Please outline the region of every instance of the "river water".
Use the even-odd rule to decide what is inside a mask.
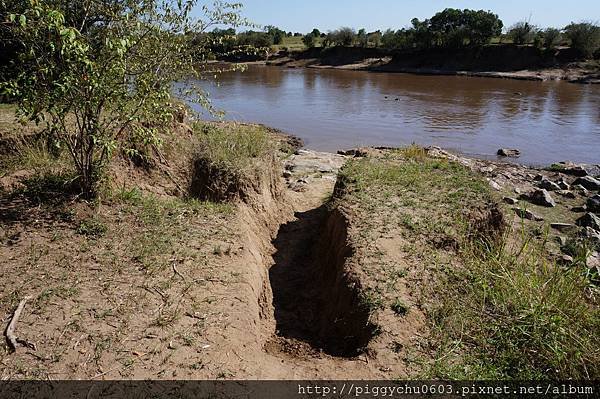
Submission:
[[[207,88],[215,106],[225,111],[227,120],[262,123],[301,137],[309,149],[333,151],[361,145],[398,146],[410,144],[435,145],[469,155],[494,159],[496,151],[502,147],[519,148],[523,155],[517,162],[533,165],[544,165],[563,160],[588,163],[600,163],[600,86],[571,84],[564,82],[539,82],[467,77],[432,76],[323,69],[294,69],[264,66],[250,66],[247,71],[227,73],[221,76],[219,85],[210,82]]]

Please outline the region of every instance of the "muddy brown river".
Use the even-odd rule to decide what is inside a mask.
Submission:
[[[207,88],[215,105],[226,112],[225,119],[247,122],[257,122],[278,128],[302,138],[309,149],[330,151],[362,145],[397,146],[410,144],[435,145],[477,157],[494,158],[496,151],[502,147],[519,148],[523,154],[518,162],[533,165],[544,165],[563,160],[600,164],[600,86],[571,84],[564,82],[537,82],[469,77],[430,76],[336,70],[294,69],[264,66],[250,66],[247,71],[223,74],[219,86],[212,84]]]

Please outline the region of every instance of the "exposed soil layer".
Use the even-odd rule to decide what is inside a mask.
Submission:
[[[565,80],[577,83],[600,83],[600,70],[591,63],[581,62],[581,56],[575,51],[569,48],[563,48],[553,52],[542,51],[531,46],[518,46],[510,44],[491,45],[480,48],[468,48],[456,50],[442,49],[420,50],[389,51],[382,49],[346,47],[314,48],[298,53],[280,53],[268,60],[266,64],[278,66],[364,70],[382,72],[396,72],[420,74],[474,76],[480,77],[507,78],[523,80]]]
[[[306,342],[315,348],[335,356],[352,357],[361,353],[366,347],[376,328],[369,320],[369,309],[360,304],[360,283],[351,278],[344,268],[346,261],[353,253],[347,242],[347,220],[337,211],[328,214],[326,205],[296,214],[297,219],[282,226],[273,244],[277,250],[274,256],[275,263],[271,268],[269,274],[273,294],[274,314],[276,321],[277,335]]]

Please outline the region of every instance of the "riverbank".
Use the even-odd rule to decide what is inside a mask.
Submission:
[[[335,154],[299,149],[300,143],[264,126],[229,123],[175,123],[159,156],[141,166],[120,155],[114,160],[98,200],[88,203],[69,190],[69,167],[37,145],[19,152],[0,174],[0,276],[0,308],[8,321],[18,303],[29,296],[15,330],[18,337],[36,346],[1,349],[2,379],[280,379],[521,378],[552,375],[557,378],[598,378],[598,362],[597,243],[580,253],[580,233],[598,240],[594,219],[594,180],[576,181],[584,174],[595,175],[599,172],[566,165],[547,170],[457,156],[437,148],[357,149]],[[480,287],[494,287],[488,309],[481,313]],[[546,206],[533,195],[543,188],[555,206]],[[528,318],[521,317],[529,309],[539,309]],[[501,284],[509,279],[518,285]]]
[[[580,61],[567,49],[559,50],[552,55],[530,47],[512,46],[488,46],[478,51],[463,50],[453,53],[440,50],[438,54],[434,52],[410,52],[396,53],[375,49],[367,49],[338,47],[327,49],[314,49],[293,53],[280,53],[264,61],[266,65],[296,68],[310,68],[352,70],[378,72],[403,73],[431,75],[464,76],[541,81],[561,80],[573,83],[596,84],[600,83],[600,65],[598,61]]]

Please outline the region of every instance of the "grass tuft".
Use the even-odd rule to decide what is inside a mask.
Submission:
[[[275,148],[274,141],[267,131],[267,130],[259,126],[245,125],[229,125],[217,126],[213,124],[201,123],[198,123],[193,127],[201,142],[201,155],[212,162],[216,166],[236,171],[244,170],[253,165],[253,159],[262,158],[272,153]]]

